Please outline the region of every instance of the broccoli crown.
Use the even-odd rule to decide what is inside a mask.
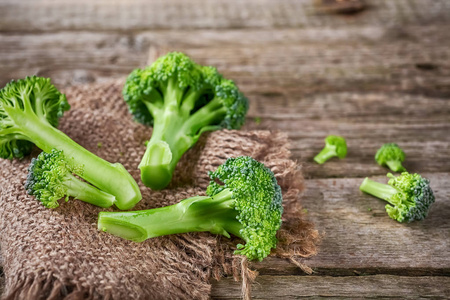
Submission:
[[[28,169],[28,174],[25,187],[29,195],[35,196],[46,208],[55,208],[59,206],[57,201],[62,198],[70,196],[67,193],[68,188],[64,183],[68,174],[76,173],[78,174],[82,174],[82,167],[74,166],[74,164],[67,160],[62,151],[54,149],[49,153],[43,152],[39,154],[37,158],[33,158]]]
[[[405,159],[405,154],[403,151],[397,144],[393,143],[386,143],[378,150],[375,156],[375,159],[379,165],[385,165],[389,161],[396,161],[403,162]]]
[[[45,78],[33,76],[8,83],[4,88],[0,90],[0,157],[9,159],[16,158],[22,158],[31,152],[32,144],[21,132],[19,124],[16,124],[15,115],[14,111],[18,111],[33,113],[47,122],[54,127],[58,127],[59,119],[70,107],[64,94],[60,93],[51,83],[49,78]]]
[[[415,220],[421,220],[427,217],[430,206],[436,201],[428,179],[422,177],[418,174],[411,174],[407,172],[403,172],[401,175],[396,177],[389,173],[388,176],[391,179],[387,183],[399,191],[393,195],[388,201],[394,206],[387,204],[385,209],[390,217],[400,222],[411,222]]]
[[[150,66],[145,69],[135,69],[128,77],[123,90],[123,95],[131,113],[137,121],[149,126],[153,125],[155,111],[148,107],[163,108],[165,95],[173,93],[172,89],[176,89],[176,94],[181,98],[188,95],[193,95],[194,102],[186,106],[187,114],[193,114],[208,103],[215,99],[219,100],[226,112],[220,121],[215,120],[215,124],[209,124],[229,129],[238,129],[243,125],[248,107],[248,101],[233,82],[222,77],[215,68],[196,64],[187,55],[177,52],[172,52],[159,58]],[[183,99],[180,99],[178,105],[183,107]]]
[[[276,247],[277,240],[276,233],[281,225],[281,216],[283,211],[281,190],[272,171],[259,162],[249,157],[239,157],[235,158],[230,158],[214,172],[209,172],[209,176],[211,180],[206,192],[208,196],[213,196],[226,189],[231,190],[235,209],[238,213],[237,218],[241,225],[240,234],[247,244],[243,245],[239,244],[236,253],[245,255],[251,259],[256,259],[261,260],[265,257],[270,254],[271,249]]]
[[[345,158],[347,154],[347,147],[346,140],[342,137],[340,136],[330,135],[325,138],[325,140],[326,146],[334,148],[337,156],[340,158]]]

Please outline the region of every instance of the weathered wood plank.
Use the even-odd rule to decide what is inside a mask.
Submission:
[[[430,179],[436,198],[436,202],[425,220],[408,224],[399,223],[389,218],[384,209],[384,201],[362,193],[358,188],[363,179],[316,179],[307,181],[307,188],[302,198],[302,206],[308,210],[308,214],[319,230],[325,233],[320,253],[307,261],[312,267],[327,268],[343,268],[400,269],[405,270],[417,268],[438,269],[450,271],[450,217],[450,190],[448,186],[450,174],[446,173],[421,174]],[[374,177],[381,182],[387,182],[384,177]]]
[[[173,29],[188,28],[270,28],[293,27],[335,27],[348,25],[359,26],[370,24],[381,26],[413,23],[418,24],[440,23],[449,21],[450,4],[446,0],[379,0],[375,1],[367,0],[368,8],[361,13],[350,16],[331,16],[314,7],[314,1],[308,0],[282,0],[278,1],[264,0],[249,0],[245,1],[231,0],[208,1],[204,0],[133,1],[121,0],[112,1],[104,0],[91,1],[87,0],[70,1],[64,0],[43,1],[25,0],[18,1],[12,0],[1,0],[0,5],[0,31],[40,31],[73,30],[143,30],[163,28]]]
[[[261,276],[257,277],[256,282],[252,286],[252,299],[293,299],[308,298],[317,299],[327,297],[335,299],[351,299],[355,298],[374,299],[447,299],[450,294],[450,277],[408,277],[384,275],[378,275],[374,276],[333,277],[325,276]],[[212,295],[212,299],[241,299],[240,294],[240,282],[235,282],[231,277],[217,282],[213,282]]]
[[[291,102],[315,93],[346,92],[401,92],[443,97],[450,95],[450,67],[447,62],[450,53],[444,41],[450,40],[450,32],[442,27],[410,28],[375,30],[369,28],[353,31],[359,38],[349,33],[345,34],[340,30],[289,30],[261,31],[257,30],[200,32],[173,32],[169,31],[132,34],[102,33],[65,33],[33,35],[1,35],[0,54],[1,75],[0,85],[12,79],[36,73],[45,76],[52,76],[57,84],[85,83],[108,77],[125,76],[134,68],[145,64],[148,47],[169,50],[185,51],[200,63],[214,65],[227,76],[235,79],[249,96],[258,96]],[[325,45],[321,39],[337,35]],[[396,32],[405,38],[391,37]],[[254,38],[246,39],[253,36],[264,36],[267,38]]]
[[[4,45],[0,50],[1,55],[0,62],[2,69],[1,81],[2,85],[13,78],[20,78],[31,75],[47,76],[52,78],[59,85],[81,84],[96,81],[100,81],[104,78],[113,78],[119,76],[125,76],[134,66],[146,63],[147,47],[140,46],[135,40],[124,34],[110,34],[102,35],[86,33],[59,33],[48,35],[23,35],[1,36]]]
[[[377,165],[374,159],[375,153],[383,143],[396,142],[403,148],[407,155],[404,165],[409,170],[415,172],[447,172],[450,168],[450,147],[450,137],[447,133],[450,129],[450,107],[447,99],[443,99],[385,93],[381,94],[351,93],[335,93],[309,96],[294,101],[276,98],[272,101],[261,96],[251,98],[253,106],[249,113],[251,117],[260,117],[260,124],[256,124],[252,119],[248,121],[247,128],[277,129],[287,132],[292,142],[293,157],[303,163],[304,174],[307,178],[356,177],[387,174],[388,169]],[[337,134],[346,137],[349,149],[347,157],[343,160],[333,159],[323,165],[317,165],[312,159],[324,146],[323,138],[330,134]]]

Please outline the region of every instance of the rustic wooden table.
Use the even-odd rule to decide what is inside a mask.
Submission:
[[[145,65],[149,57],[171,50],[183,51],[200,63],[217,66],[226,76],[235,80],[251,101],[247,128],[276,129],[287,132],[292,140],[294,158],[302,164],[307,188],[301,200],[309,215],[324,236],[320,252],[316,257],[303,261],[315,270],[310,277],[288,262],[271,258],[251,266],[261,273],[253,287],[254,299],[295,299],[303,297],[370,298],[444,298],[450,296],[450,69],[450,0],[365,0],[366,8],[349,14],[329,6],[314,5],[312,0],[231,0],[209,1],[205,0],[131,1],[121,0],[33,1],[0,0],[0,86],[12,79],[34,74],[51,77],[59,87],[101,81],[125,76],[134,68]],[[382,181],[387,170],[375,164],[373,157],[378,147],[385,142],[397,142],[407,153],[406,168],[430,178],[437,200],[426,221],[400,225],[386,216],[383,202],[359,192],[358,187],[365,175]],[[322,148],[324,136],[337,133],[348,138],[349,157],[341,161],[333,160],[321,167],[313,163],[311,158]],[[240,284],[225,278],[213,284],[213,297],[219,299],[240,298]],[[254,117],[262,119],[257,125]]]

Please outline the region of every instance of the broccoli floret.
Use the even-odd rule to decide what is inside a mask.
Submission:
[[[405,154],[401,148],[397,144],[393,143],[386,143],[378,150],[375,156],[375,159],[378,164],[382,166],[388,166],[391,171],[398,172],[403,172],[407,170],[402,166],[402,163],[405,159]]]
[[[256,259],[261,260],[270,254],[271,249],[276,247],[276,233],[281,225],[281,216],[283,211],[281,190],[272,171],[259,162],[249,157],[228,158],[216,171],[208,173],[211,181],[206,191],[207,196],[197,196],[183,200],[177,204],[165,207],[147,210],[130,212],[99,212],[98,229],[126,239],[139,242],[149,238],[165,235],[190,232],[208,231],[214,234],[220,234],[228,237],[232,234],[244,240],[245,244],[238,244],[235,253],[245,255],[250,259]]]
[[[345,158],[347,154],[347,147],[346,140],[340,136],[330,135],[325,138],[325,147],[314,157],[314,161],[319,164],[323,164],[328,160],[333,157],[337,157],[341,159]]]
[[[400,222],[411,222],[415,220],[421,220],[426,217],[431,206],[436,201],[428,179],[422,177],[418,174],[411,174],[407,172],[403,172],[401,175],[396,177],[390,173],[386,176],[390,178],[387,185],[365,178],[359,189],[364,192],[372,195],[378,198],[383,199],[389,203],[385,207],[388,214],[391,218]]]
[[[73,158],[75,165],[84,165],[83,174],[77,174],[100,189],[116,197],[116,206],[121,209],[128,209],[134,206],[141,198],[139,186],[121,164],[112,164],[91,153],[76,143],[63,133],[56,129],[60,117],[70,108],[65,96],[58,91],[51,83],[49,79],[34,76],[11,82],[0,90],[0,154],[2,158],[21,158],[31,151],[32,143],[44,151],[49,152],[53,149],[62,150],[66,156]]]
[[[163,189],[170,183],[174,169],[182,155],[197,142],[202,132],[222,129],[238,129],[243,125],[248,107],[248,101],[238,89],[233,81],[225,79],[212,67],[198,65],[183,53],[172,52],[159,58],[150,66],[145,69],[136,69],[128,77],[123,90],[123,95],[131,113],[137,121],[149,126],[153,126],[153,132],[145,153],[139,166],[143,183],[153,189]]]
[[[54,208],[59,207],[58,200],[64,197],[67,202],[70,196],[88,203],[102,207],[111,207],[115,202],[115,197],[102,191],[87,183],[82,181],[72,174],[83,174],[84,166],[78,166],[71,160],[65,157],[62,151],[54,149],[49,153],[42,152],[37,158],[33,158],[28,169],[27,179],[25,185],[28,194],[35,196],[46,208]]]

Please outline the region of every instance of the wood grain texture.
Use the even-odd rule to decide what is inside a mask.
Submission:
[[[392,93],[375,94],[371,93],[329,93],[304,97],[296,101],[292,100],[281,106],[278,102],[264,101],[263,105],[258,105],[257,111],[251,110],[249,115],[261,117],[261,123],[257,126],[251,119],[247,127],[254,128],[274,128],[287,132],[292,142],[292,150],[294,158],[305,164],[303,168],[304,174],[307,178],[356,177],[378,175],[385,175],[389,170],[376,164],[374,156],[379,147],[384,143],[391,142],[396,142],[403,148],[407,156],[405,167],[412,172],[447,172],[450,168],[450,163],[447,158],[450,157],[450,137],[447,133],[450,129],[450,110],[447,99],[433,98]],[[337,134],[346,137],[349,148],[347,158],[343,160],[333,159],[322,165],[312,163],[314,155],[318,153],[324,145],[323,138],[330,134]],[[430,109],[437,112],[426,112]]]
[[[329,298],[338,299],[427,299],[446,299],[450,293],[450,277],[410,277],[385,275],[365,276],[344,277],[314,276],[258,276],[253,286],[252,295],[254,299],[298,299],[302,298],[315,299]],[[213,299],[241,299],[240,294],[240,284],[229,278],[213,283],[212,296]]]
[[[1,0],[0,5],[0,31],[46,31],[71,30],[99,30],[116,31],[156,29],[209,28],[270,28],[293,27],[325,27],[373,25],[380,26],[415,23],[420,24],[434,23],[448,20],[449,2],[444,0],[386,0],[368,1],[368,9],[358,14],[350,16],[339,16],[332,18],[315,7],[312,0],[249,0],[245,1],[233,0],[219,0],[215,1],[201,0],[158,0],[154,1],[138,0],[133,1],[121,0],[99,0],[95,1],[85,0],[72,1],[62,0],[48,0],[44,1],[26,0]]]
[[[312,267],[316,275],[350,276],[376,274],[387,274],[417,276],[439,275],[450,276],[450,247],[449,243],[450,239],[450,191],[448,184],[450,177],[448,173],[425,173],[421,175],[430,179],[436,198],[436,202],[430,211],[428,218],[421,222],[402,224],[390,219],[385,211],[385,202],[360,192],[358,188],[363,178],[323,179],[306,180],[306,190],[301,199],[303,206],[308,212],[310,218],[324,235],[319,254],[312,258],[300,261]],[[252,263],[251,267],[266,275],[302,275],[303,271],[286,261],[270,257],[262,262]],[[383,183],[387,182],[386,177],[373,177],[373,179]]]
[[[385,202],[359,191],[359,186],[363,178],[323,179],[308,180],[306,184],[306,190],[301,199],[303,206],[308,212],[310,218],[324,235],[320,253],[315,257],[308,259],[307,263],[314,268],[330,269],[337,268],[372,272],[376,270],[381,273],[385,272],[389,273],[394,269],[402,270],[406,275],[409,271],[413,274],[419,270],[428,270],[432,274],[443,274],[450,275],[450,217],[450,191],[448,184],[450,177],[449,173],[421,173],[425,177],[429,178],[436,197],[436,202],[430,211],[428,218],[420,222],[415,222],[408,224],[399,223],[389,218],[385,211]],[[387,182],[387,177],[373,177],[373,179],[383,183]]]
[[[200,63],[215,66],[227,76],[233,78],[249,96],[258,95],[266,96],[270,100],[292,102],[308,95],[329,92],[398,92],[443,97],[450,95],[450,83],[448,79],[450,72],[448,45],[444,41],[450,40],[450,32],[444,27],[436,26],[422,27],[413,26],[409,27],[379,29],[368,27],[358,30],[326,29],[322,31],[309,29],[205,31],[164,31],[135,33],[104,33],[70,32],[36,34],[2,34],[0,48],[2,70],[0,85],[14,78],[35,74],[54,77],[57,84],[84,83],[111,77],[124,76],[136,67],[145,65],[148,47],[159,49],[161,53],[171,50],[184,51]]]

